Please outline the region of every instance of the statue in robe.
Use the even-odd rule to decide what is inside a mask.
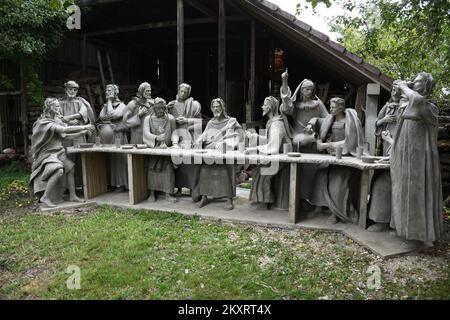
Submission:
[[[409,102],[398,122],[396,134],[393,138],[393,143],[390,157],[392,186],[392,215],[390,226],[396,230],[397,235],[406,239],[405,246],[412,249],[423,242],[431,242],[441,239],[443,232],[443,203],[439,155],[437,145],[438,121],[438,107],[429,100],[436,83],[430,73],[420,72],[412,83],[400,82],[398,86],[402,94],[407,98]]]
[[[63,202],[61,189],[67,187],[69,191],[69,201],[81,202],[84,201],[77,197],[75,190],[74,171],[74,163],[67,157],[65,148],[63,144],[64,139],[76,139],[81,136],[90,135],[95,132],[95,128],[92,124],[84,125],[68,125],[63,121],[59,101],[53,98],[46,98],[43,113],[33,126],[31,139],[32,171],[30,178],[30,185],[32,186],[34,194],[40,196],[40,202],[50,208],[55,207],[58,203]]]
[[[131,130],[130,144],[143,144],[143,122],[146,116],[152,113],[153,106],[154,102],[151,97],[152,89],[150,83],[144,82],[139,86],[137,94],[128,104],[123,117],[123,121],[125,125]]]
[[[172,115],[167,112],[167,108],[165,100],[161,98],[155,98],[154,103],[153,112],[149,115],[145,117],[143,124],[143,140],[148,147],[165,149],[171,146],[172,142],[172,135],[176,128],[175,119]],[[168,201],[173,202],[177,202],[177,198],[173,196],[175,185],[175,175],[174,166],[170,157],[164,156],[151,156],[147,158],[146,164],[148,187],[150,194],[148,200],[153,202],[156,201],[156,191],[164,192]]]
[[[255,205],[254,208],[259,208],[261,203],[266,210],[269,206],[280,209],[289,209],[289,191],[290,169],[288,164],[279,162],[277,169],[272,165],[261,164],[256,167],[253,174],[252,185],[249,198],[250,202]],[[269,155],[276,154],[282,154],[284,149],[284,145],[288,144],[288,150],[292,149],[291,140],[288,134],[287,120],[284,116],[279,114],[279,103],[277,99],[273,97],[267,97],[262,107],[263,113],[268,119],[266,126],[266,133],[264,137],[248,132],[246,133],[249,140],[257,138],[268,142],[254,147],[247,148],[246,153],[252,153],[257,151],[261,154]]]
[[[389,170],[376,170],[372,179],[371,193],[368,216],[374,223],[366,229],[372,232],[380,232],[388,230],[391,217],[391,179]],[[377,146],[382,146],[382,155],[386,157],[390,155],[392,145],[386,137],[388,134],[390,141],[396,135],[397,129],[397,125],[404,110],[408,102],[406,98],[401,96],[401,92],[398,86],[401,80],[396,80],[393,84],[391,92],[391,98],[380,111],[376,123]]]
[[[121,145],[128,144],[127,133],[127,128],[123,124],[123,117],[126,110],[126,105],[118,98],[119,91],[119,87],[113,83],[106,86],[105,94],[106,101],[101,110],[97,124],[101,138],[108,141],[102,141],[102,143],[109,144],[115,143],[119,140]],[[112,153],[107,155],[109,184],[116,187],[116,192],[121,192],[128,188],[128,173],[127,158],[126,154],[118,154]]]
[[[243,132],[241,127],[236,118],[230,117],[226,114],[225,102],[221,98],[217,98],[211,101],[211,108],[214,118],[210,120],[202,134],[198,139],[196,145],[206,149],[216,150],[220,152],[227,152],[223,148],[230,150],[235,150],[239,142],[243,140]],[[200,170],[198,181],[198,193],[201,197],[199,204],[200,208],[206,205],[208,201],[208,197],[217,198],[226,198],[227,202],[224,208],[231,211],[234,208],[233,199],[236,195],[235,170],[234,165],[220,164],[202,164]]]
[[[288,120],[288,135],[292,138],[294,151],[309,153],[317,153],[316,141],[317,137],[314,133],[312,126],[308,125],[310,120],[314,118],[326,118],[329,114],[324,104],[315,94],[315,85],[311,80],[305,79],[300,83],[292,95],[288,83],[288,71],[286,70],[282,75],[282,85],[280,89],[281,101],[280,111]],[[302,178],[300,184],[300,197],[301,199],[310,201],[313,191],[311,182],[315,177],[318,166],[315,164],[303,164],[300,169]]]
[[[319,208],[324,207],[328,207],[332,213],[327,222],[333,224],[340,221],[349,222],[355,222],[359,219],[356,209],[359,196],[360,171],[349,167],[329,165],[320,165],[320,169],[317,172],[314,180],[314,190],[311,200],[312,204]],[[355,109],[346,109],[345,104],[345,100],[341,98],[332,98],[330,101],[330,115],[325,118],[319,118],[311,119],[310,124],[320,136],[317,145],[318,151],[325,151],[331,154],[335,154],[337,148],[342,148],[342,154],[347,155],[356,156],[358,147],[364,149],[365,145],[363,130]]]
[[[79,85],[74,81],[69,81],[64,84],[65,88],[65,97],[59,100],[61,109],[62,121],[69,126],[77,125],[94,124],[96,120],[95,112],[87,100],[81,97],[77,96],[79,88]],[[83,187],[81,167],[81,158],[80,154],[71,154],[67,156],[75,163],[75,182],[77,187]],[[66,147],[70,147],[82,143],[86,143],[87,139],[85,135],[81,135],[74,139],[64,139],[62,144]]]
[[[201,104],[197,101],[190,97],[191,93],[191,85],[183,83],[178,86],[178,93],[176,100],[169,102],[168,107],[169,113],[176,119],[176,129],[173,134],[173,146],[176,148],[191,149],[202,132]],[[176,186],[180,194],[183,187],[191,190],[195,187],[199,173],[200,166],[189,164],[180,164],[176,170]],[[194,201],[198,201],[194,196]]]

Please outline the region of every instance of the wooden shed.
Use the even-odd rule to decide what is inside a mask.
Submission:
[[[175,98],[178,84],[186,82],[192,85],[192,96],[202,104],[202,112],[205,117],[212,116],[208,105],[213,98],[222,97],[226,100],[228,113],[247,125],[252,125],[262,119],[260,107],[265,97],[269,95],[279,96],[281,74],[285,68],[289,69],[291,90],[305,78],[313,80],[317,86],[317,94],[327,106],[330,98],[336,96],[345,97],[348,107],[356,108],[366,129],[366,135],[371,151],[375,148],[374,125],[377,111],[388,99],[393,79],[334,41],[268,1],[260,0],[80,0],[76,2],[81,10],[81,30],[68,30],[61,45],[50,53],[42,68],[40,76],[44,83],[47,96],[56,96],[64,94],[63,83],[68,80],[80,81],[80,94],[93,104],[97,111],[101,108],[104,84],[114,82],[120,86],[122,99],[128,102],[140,83],[146,81],[152,84],[154,97],[159,96],[169,101]],[[40,113],[42,106],[34,106],[25,100],[19,66],[8,73],[18,75],[16,89],[0,92],[0,148],[13,147],[26,152],[31,125]],[[16,114],[11,114],[10,109],[19,110]],[[0,68],[6,69],[6,65],[0,64]]]

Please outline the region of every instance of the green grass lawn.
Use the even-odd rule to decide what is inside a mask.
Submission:
[[[0,298],[99,299],[303,299],[432,298],[449,299],[448,246],[426,254],[390,259],[383,261],[341,234],[302,230],[285,230],[239,225],[230,225],[172,213],[101,208],[61,214],[47,215],[29,213],[0,215]],[[72,265],[79,266],[81,273],[81,289],[69,290],[65,284],[68,278],[67,267]],[[381,268],[381,289],[367,289],[367,268],[374,264]]]

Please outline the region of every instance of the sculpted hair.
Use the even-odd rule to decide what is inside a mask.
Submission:
[[[183,83],[179,85],[178,90],[179,91],[183,88],[189,89],[188,90],[188,94],[190,97],[191,91],[191,87],[190,85],[186,83]]]
[[[219,103],[223,111],[223,115],[226,116],[227,116],[226,107],[224,100],[221,98],[216,98],[211,101],[210,108],[212,109],[214,103],[217,102]]]
[[[46,98],[44,102],[44,105],[43,112],[42,116],[47,116],[49,115],[52,108],[54,106],[59,103],[59,100],[55,98]]]
[[[430,96],[433,92],[436,84],[434,79],[430,73],[425,72],[421,72],[417,74],[416,78],[419,76],[423,78],[425,82],[425,88],[426,92],[425,95],[426,97]]]
[[[138,88],[137,97],[139,98],[143,98],[144,90],[145,92],[146,88],[150,88],[151,90],[151,86],[148,82],[144,82],[143,84],[142,82]]]
[[[279,113],[279,101],[275,97],[271,96],[265,98],[265,101],[267,101],[271,107],[272,112],[274,115],[278,115]]]
[[[333,103],[334,103],[339,106],[345,109],[345,99],[339,97],[335,97],[331,99],[330,100],[330,104]]]

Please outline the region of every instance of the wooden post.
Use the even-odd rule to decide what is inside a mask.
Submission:
[[[300,216],[300,209],[301,211],[300,204],[301,206],[300,195],[300,165],[302,164],[296,163],[290,163],[290,178],[289,201],[289,218],[290,222],[295,224],[298,220]]]
[[[97,56],[99,67],[101,77],[102,85],[102,89],[104,90],[106,86],[105,79],[104,71],[103,68],[103,64],[100,50],[97,50]]]
[[[105,153],[82,153],[81,156],[82,167],[83,185],[84,196],[85,200],[93,198],[99,195],[107,192],[107,181]]]
[[[250,47],[250,80],[249,89],[250,113],[249,117],[252,122],[254,117],[253,117],[255,101],[256,91],[256,23],[252,20],[251,24]]]
[[[225,5],[224,0],[219,0],[218,31],[218,96],[226,101],[226,20]],[[228,110],[228,103],[227,108]]]
[[[83,35],[82,50],[82,70],[85,71],[86,71],[87,63],[87,38],[86,34]]]
[[[177,0],[177,75],[178,85],[184,82],[184,5],[183,0]]]
[[[22,125],[23,145],[24,149],[23,151],[26,158],[28,159],[28,129],[27,124],[28,120],[27,107],[26,99],[25,80],[25,73],[23,60],[20,64],[20,76],[21,98],[21,121]]]
[[[113,84],[115,84],[113,72],[112,67],[111,61],[109,53],[106,53],[106,56],[108,67],[109,72],[112,85]]]
[[[148,197],[147,175],[145,169],[145,156],[141,155],[129,154],[127,155],[128,161],[128,172],[129,194],[129,203],[133,205],[138,203],[144,200]]]
[[[370,187],[370,170],[362,170],[361,174],[360,183],[360,192],[359,215],[359,225],[362,229],[366,229],[367,225],[368,207],[368,198]]]
[[[378,101],[380,93],[380,84],[376,83],[372,83],[367,85],[366,107],[365,128],[365,136],[366,140],[369,144],[369,152],[371,155],[375,155],[376,141],[375,132],[376,126],[375,124],[377,119],[378,109]]]

